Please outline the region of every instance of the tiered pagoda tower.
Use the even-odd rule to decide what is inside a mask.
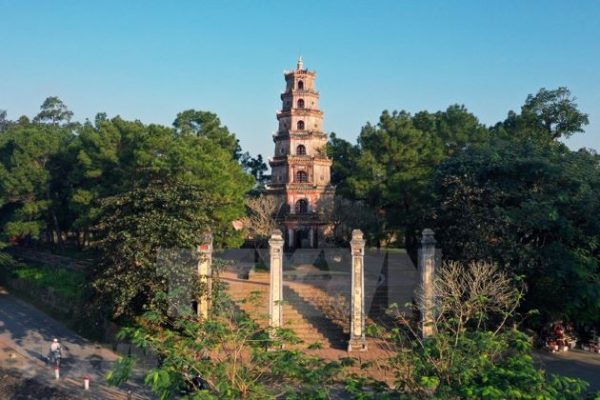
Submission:
[[[272,170],[272,174],[269,192],[284,196],[287,209],[282,220],[285,230],[286,245],[288,248],[317,247],[322,246],[325,238],[329,233],[330,224],[326,219],[323,211],[331,207],[335,188],[331,185],[330,168],[332,164],[326,153],[327,135],[323,130],[323,112],[319,110],[319,94],[315,87],[316,72],[305,69],[301,57],[295,70],[284,72],[286,84],[285,91],[281,94],[282,108],[277,114],[278,130],[273,136],[275,144],[275,156],[268,161]]]

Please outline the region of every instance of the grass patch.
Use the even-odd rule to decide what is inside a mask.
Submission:
[[[29,282],[38,287],[51,288],[60,295],[73,300],[78,299],[82,292],[85,281],[85,277],[83,273],[62,268],[54,268],[46,266],[26,265],[22,265],[13,270],[13,275],[18,278]]]
[[[86,281],[84,273],[67,269],[66,268],[36,265],[32,265],[20,263],[6,253],[0,253],[0,270],[3,280],[12,279],[18,279],[40,288],[50,288],[67,300],[78,301],[84,289]]]

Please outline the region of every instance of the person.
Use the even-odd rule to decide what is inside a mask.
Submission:
[[[61,347],[60,343],[57,338],[54,338],[53,341],[50,346],[50,357],[49,357],[52,362],[56,362],[60,360],[61,356]]]

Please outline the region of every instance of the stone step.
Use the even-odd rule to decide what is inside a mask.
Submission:
[[[340,345],[347,340],[347,336],[339,325],[335,324],[324,315],[321,308],[331,301],[331,296],[321,288],[302,282],[284,282],[284,294],[283,315],[284,327],[292,330],[304,343],[299,347],[305,347],[318,342],[322,348],[329,348]],[[258,273],[250,275],[251,280],[243,280],[231,275],[222,278],[229,286],[228,290],[233,300],[240,301],[246,299],[255,292],[260,292],[261,302],[257,305],[246,302],[238,303],[240,309],[252,315],[260,313],[264,314],[268,312],[268,299],[269,293],[268,274]]]

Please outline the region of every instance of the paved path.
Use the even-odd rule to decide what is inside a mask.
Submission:
[[[152,398],[147,389],[138,384],[129,384],[120,389],[109,386],[105,381],[106,374],[118,358],[117,354],[83,338],[55,320],[28,304],[16,298],[0,286],[0,366],[17,370],[27,377],[34,378],[49,385],[58,385],[77,398],[86,399],[127,399],[127,390],[134,392],[133,399],[148,399]],[[51,367],[45,364],[44,358],[48,353],[50,341],[56,336],[60,341],[63,349],[63,359],[60,381],[56,382],[53,378],[54,373]],[[91,375],[91,391],[83,392],[83,375]],[[139,382],[140,377],[138,375],[135,380]]]
[[[565,376],[583,379],[590,384],[589,390],[594,391],[600,391],[600,354],[578,350],[573,350],[565,352],[553,353],[545,351],[535,351],[534,357],[538,364],[549,373],[558,374]]]

